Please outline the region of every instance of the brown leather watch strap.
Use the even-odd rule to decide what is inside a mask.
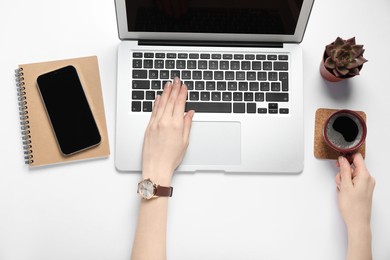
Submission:
[[[155,192],[155,196],[162,197],[172,197],[173,189],[173,187],[169,187],[161,186],[157,185],[156,188]]]

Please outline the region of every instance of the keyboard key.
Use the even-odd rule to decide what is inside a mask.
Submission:
[[[160,69],[164,68],[164,60],[155,60],[154,63],[154,68],[156,69]]]
[[[204,81],[196,81],[195,84],[195,90],[204,90],[205,89],[204,85]]]
[[[251,92],[245,92],[244,95],[244,101],[253,101],[254,100],[253,93]]]
[[[133,54],[133,58],[142,58],[143,56],[143,54],[139,52],[134,52]]]
[[[255,55],[251,54],[246,54],[245,57],[246,60],[254,60],[255,59]]]
[[[288,60],[288,55],[279,55],[278,58],[280,60]]]
[[[223,101],[232,101],[232,93],[230,92],[224,92],[223,91],[222,96]]]
[[[259,91],[259,83],[257,82],[250,82],[249,85],[249,90],[252,91]]]
[[[244,55],[242,54],[234,54],[234,59],[237,60],[243,60],[244,59]]]
[[[204,101],[209,101],[210,99],[210,92],[201,92],[200,95],[201,100]]]
[[[263,61],[263,70],[272,70],[272,62],[265,61],[264,63]]]
[[[149,53],[144,53],[144,58],[154,58],[154,53],[151,53],[147,52]]]
[[[167,53],[167,58],[170,59],[176,59],[177,56],[176,53]]]
[[[239,70],[240,69],[240,65],[239,61],[231,61],[230,64],[231,70]]]
[[[268,106],[269,109],[278,109],[278,103],[269,103]]]
[[[191,71],[182,71],[182,75],[181,79],[185,80],[186,79],[191,79]]]
[[[266,81],[267,79],[267,73],[262,71],[263,72],[259,72],[257,73],[258,81]]]
[[[207,69],[207,61],[201,60],[199,60],[198,63],[198,69]]]
[[[255,101],[259,102],[263,102],[264,100],[264,93],[258,92],[256,93],[255,94]]]
[[[132,76],[133,78],[146,79],[147,77],[147,70],[133,70],[132,72]]]
[[[194,88],[194,82],[192,81],[186,81],[184,82],[187,86],[188,90],[193,90]]]
[[[175,60],[166,60],[165,63],[165,68],[168,69],[174,69],[175,67]]]
[[[269,109],[269,114],[277,114],[278,112],[278,110],[276,109]]]
[[[259,61],[253,61],[252,64],[252,70],[261,70],[261,62]]]
[[[281,81],[282,85],[282,91],[287,91],[289,90],[288,79],[288,72],[279,72],[279,80]]]
[[[213,78],[213,72],[211,71],[204,71],[203,74],[203,79],[206,80],[212,80]]]
[[[160,73],[160,79],[169,79],[169,71],[167,70],[161,70]]]
[[[233,100],[236,101],[242,101],[243,99],[243,93],[241,92],[234,92],[233,95]]]
[[[271,85],[271,91],[280,91],[281,87],[279,82],[272,82]]]
[[[231,91],[237,91],[237,82],[228,82],[228,90]]]
[[[203,59],[210,59],[210,54],[200,54],[200,58]]]
[[[277,72],[268,72],[268,80],[271,81],[276,81],[278,80],[278,76]]]
[[[150,101],[144,101],[143,104],[143,112],[151,112],[152,110],[152,102]]]
[[[247,103],[247,113],[256,113],[256,103]]]
[[[198,101],[199,99],[199,92],[195,92],[191,91],[189,94],[189,99],[194,101]]]
[[[180,71],[176,70],[171,70],[171,77],[169,78],[174,79],[176,77],[180,78]]]
[[[256,80],[256,73],[251,71],[249,72],[247,72],[247,79],[248,81],[252,81]]]
[[[132,83],[132,88],[135,89],[150,89],[150,82],[146,80],[133,80]]]
[[[177,60],[176,63],[176,68],[179,69],[185,69],[186,67],[186,61],[184,60]]]
[[[215,71],[214,74],[214,79],[217,80],[223,80],[223,71]]]
[[[142,68],[142,60],[138,59],[133,59],[133,68]]]
[[[223,54],[223,59],[227,60],[228,58],[229,60],[233,58],[232,54]]]
[[[187,59],[188,58],[188,54],[186,53],[179,53],[178,56],[179,59]]]
[[[267,108],[258,108],[258,113],[262,114],[266,114],[267,112]]]
[[[221,92],[213,92],[212,91],[211,96],[212,101],[220,101],[221,99]]]
[[[223,70],[229,70],[229,61],[220,61],[220,69]]]
[[[157,58],[165,58],[165,53],[156,53],[155,56]]]
[[[267,60],[277,60],[277,55],[272,55],[274,54],[270,55],[267,55]]]
[[[141,101],[132,101],[132,110],[133,112],[137,112],[141,111]]]
[[[190,69],[195,69],[197,68],[197,64],[196,60],[188,60],[187,63],[187,68]]]
[[[224,91],[226,90],[226,82],[218,81],[217,84],[217,90]]]
[[[194,110],[197,112],[212,113],[231,113],[232,111],[232,105],[231,103],[223,102],[187,102],[186,104],[185,111]]]
[[[289,114],[289,109],[287,108],[280,108],[279,111],[280,114]]]
[[[192,74],[192,79],[196,79],[194,80],[198,79],[202,79],[202,72],[200,71],[193,71]]]
[[[155,91],[146,91],[146,95],[145,99],[148,100],[155,100]]]
[[[132,91],[132,99],[135,100],[143,100],[144,98],[144,91]]]
[[[217,70],[218,68],[218,61],[214,60],[210,60],[209,63],[209,69],[213,70]]]
[[[241,70],[250,70],[251,66],[249,65],[251,65],[249,61],[242,61],[241,64]]]
[[[230,71],[225,71],[225,80],[234,80],[234,72]]]
[[[223,55],[219,54],[212,54],[211,58],[214,59],[221,59],[221,56]]]
[[[270,90],[270,86],[269,82],[261,82],[260,85],[260,90],[263,91],[268,91]]]
[[[237,71],[236,74],[236,80],[245,80],[245,72],[241,71]]]
[[[189,56],[190,59],[199,59],[199,54],[194,53],[190,53]]]
[[[152,81],[151,84],[151,89],[161,89],[161,82],[159,81]]]
[[[266,93],[266,101],[269,102],[288,102],[289,100],[288,93],[280,93],[268,92],[270,93]]]
[[[258,54],[257,56],[256,54],[256,60],[265,60],[266,58],[266,56],[262,54]]]
[[[238,86],[239,91],[248,91],[248,82],[239,82],[239,88]]]
[[[149,70],[149,79],[158,79],[158,70]]]
[[[276,61],[275,63],[274,61],[274,70],[279,71],[284,71],[288,70],[288,62],[280,62]]]
[[[153,68],[153,60],[147,59],[149,60],[145,59],[143,65],[144,68]]]
[[[245,103],[233,103],[233,112],[236,113],[245,113]]]
[[[206,84],[206,90],[210,90],[211,91],[216,89],[215,82],[213,81],[207,81]]]

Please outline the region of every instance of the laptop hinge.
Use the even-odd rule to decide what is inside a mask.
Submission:
[[[139,45],[150,46],[154,45],[159,46],[196,46],[219,47],[252,47],[273,48],[282,48],[284,43],[264,42],[230,42],[204,41],[176,41],[154,40],[139,40],[138,43]]]

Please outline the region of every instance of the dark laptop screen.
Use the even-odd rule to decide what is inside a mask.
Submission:
[[[237,1],[217,0],[126,0],[127,23],[129,32],[176,32],[193,33],[258,34],[270,34],[293,35],[295,31],[302,5],[303,0],[241,0]]]

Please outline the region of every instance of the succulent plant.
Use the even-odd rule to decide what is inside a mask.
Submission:
[[[354,37],[347,40],[338,37],[333,43],[326,46],[325,53],[325,61],[324,65],[334,76],[342,78],[346,78],[358,75],[362,65],[367,61],[363,56],[364,50],[362,45],[357,45]]]

